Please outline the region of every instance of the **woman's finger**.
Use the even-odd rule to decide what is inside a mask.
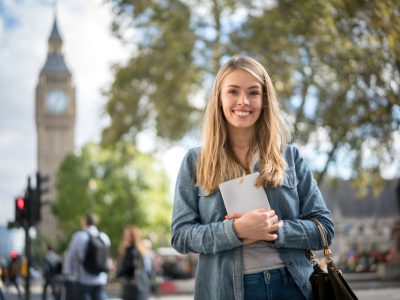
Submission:
[[[273,232],[277,231],[283,227],[283,222],[282,220],[270,226],[270,231]]]
[[[272,217],[271,220],[273,224],[278,222],[279,220],[277,215],[276,215]]]
[[[267,241],[272,241],[277,239],[278,237],[279,236],[275,233],[267,233],[265,239]]]
[[[225,216],[225,218],[226,220],[235,219],[239,218],[245,214],[242,212],[234,212],[232,213],[231,213]]]
[[[274,216],[270,218],[266,218],[265,222],[269,225],[270,225],[274,224],[278,222],[278,216],[274,215],[276,216]]]
[[[276,215],[275,211],[273,210],[265,210],[265,215],[269,218],[270,218]]]

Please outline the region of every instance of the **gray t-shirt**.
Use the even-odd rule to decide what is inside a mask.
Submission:
[[[262,271],[284,267],[285,265],[279,254],[271,242],[263,241],[258,241],[251,244],[244,245],[243,248],[244,274],[248,274],[262,272]]]

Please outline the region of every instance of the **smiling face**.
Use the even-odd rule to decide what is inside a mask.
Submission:
[[[224,115],[227,121],[228,127],[230,131],[235,130],[248,130],[254,132],[256,122],[261,114],[262,106],[262,85],[254,76],[245,70],[238,69],[228,73],[222,82],[221,87],[220,99]]]

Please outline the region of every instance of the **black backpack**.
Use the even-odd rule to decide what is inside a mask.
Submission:
[[[109,248],[106,244],[100,237],[100,233],[95,236],[87,232],[89,237],[83,262],[83,266],[86,271],[87,272],[94,275],[97,275],[102,272],[108,272],[108,264],[107,264],[109,253]]]
[[[50,261],[46,259],[45,258],[43,274],[44,272],[45,277],[53,277],[53,276],[62,274],[62,261],[60,260],[54,261]]]

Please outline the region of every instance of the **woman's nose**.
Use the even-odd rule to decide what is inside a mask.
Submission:
[[[247,105],[249,104],[249,100],[246,94],[247,93],[241,93],[238,100],[238,104],[243,105]]]

